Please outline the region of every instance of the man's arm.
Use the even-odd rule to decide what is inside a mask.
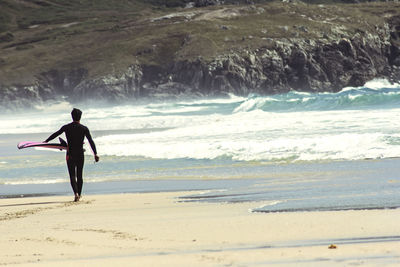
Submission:
[[[89,129],[87,127],[86,136],[87,140],[88,140],[92,150],[94,154],[95,161],[98,162],[99,160],[99,156],[98,158],[97,153],[96,146],[91,136]]]
[[[50,136],[44,141],[46,143],[52,140],[64,132],[64,125],[61,129],[54,133]]]

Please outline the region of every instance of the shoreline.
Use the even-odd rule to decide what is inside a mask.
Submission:
[[[400,262],[400,239],[398,224],[400,217],[400,209],[386,210],[332,211],[276,213],[260,213],[248,212],[255,203],[228,203],[180,202],[178,197],[194,193],[182,191],[178,192],[90,195],[84,195],[82,202],[74,203],[66,196],[57,196],[5,199],[0,199],[0,231],[1,235],[0,250],[0,265],[24,265],[36,264],[47,266],[69,266],[77,264],[88,266],[104,266],[111,264],[118,266],[129,264],[137,266],[256,266],[262,265],[292,266],[317,266],[322,263],[327,266],[358,264],[370,266],[397,266]],[[335,248],[329,249],[332,244]]]
[[[361,211],[400,210],[400,206],[396,205],[390,206],[369,206],[359,207],[355,206],[343,207],[339,206],[335,207],[305,208],[277,209],[264,210],[257,206],[258,203],[269,203],[264,206],[273,206],[278,203],[260,200],[235,202],[226,201],[216,202],[212,201],[208,202],[203,199],[198,198],[198,196],[208,192],[217,192],[222,189],[187,189],[183,191],[179,189],[173,189],[171,190],[165,190],[161,191],[155,190],[150,190],[136,191],[128,190],[124,192],[122,191],[111,191],[107,193],[94,191],[94,192],[83,194],[83,197],[90,197],[115,195],[146,194],[177,194],[176,199],[177,203],[200,203],[214,205],[224,204],[231,205],[240,203],[243,204],[247,204],[253,207],[248,209],[250,213],[259,213],[263,214],[276,213],[297,213],[320,212],[333,212],[356,211]],[[18,194],[0,195],[0,201],[11,199],[29,199],[33,198],[38,199],[49,197],[61,197],[74,198],[73,192],[54,192],[52,193],[28,193]],[[118,181],[125,184],[130,182],[122,181]],[[27,184],[27,186],[31,186],[31,184]],[[4,207],[1,203],[0,207]],[[184,195],[179,195],[181,193]]]
[[[285,173],[286,178],[276,173],[273,176],[273,170],[268,170],[263,174],[265,178],[258,177],[246,178],[240,177],[216,179],[202,177],[181,179],[136,179],[90,182],[84,182],[83,191],[83,196],[111,195],[116,194],[127,194],[188,192],[179,199],[180,202],[193,202],[218,204],[231,203],[251,203],[253,212],[264,213],[336,211],[375,210],[400,209],[398,193],[399,183],[395,177],[398,161],[397,159],[371,162],[336,162],[325,165],[303,166],[303,171],[298,169],[299,165],[286,167],[293,171],[293,173]],[[13,199],[35,197],[63,197],[74,198],[69,182],[27,184],[0,184],[0,199]],[[383,179],[376,179],[375,173],[383,169],[388,172]],[[353,174],[349,176],[348,170],[361,169],[365,171],[358,177]],[[311,167],[315,167],[311,177],[308,171]],[[379,193],[374,189],[380,188]],[[296,172],[292,170],[297,166]],[[330,191],[329,188],[336,188]],[[367,165],[368,169],[363,169]],[[283,172],[286,168],[278,172]]]

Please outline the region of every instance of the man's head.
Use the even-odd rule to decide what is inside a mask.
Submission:
[[[82,111],[78,109],[74,108],[71,113],[71,114],[73,121],[80,121],[82,113]]]

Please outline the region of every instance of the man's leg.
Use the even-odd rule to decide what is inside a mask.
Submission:
[[[78,187],[76,179],[76,162],[70,158],[67,160],[67,164],[70,178],[70,183],[74,193],[75,197],[75,201],[77,201],[79,200],[78,193]]]
[[[84,156],[82,156],[77,162],[76,166],[77,176],[77,192],[79,196],[80,198],[81,196],[83,184],[83,172],[84,160]]]

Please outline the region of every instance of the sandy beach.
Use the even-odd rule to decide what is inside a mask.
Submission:
[[[251,213],[250,209],[261,203],[216,204],[191,202],[180,202],[178,197],[189,193],[182,192],[162,193],[95,195],[86,196],[78,203],[71,202],[71,197],[64,196],[5,199],[0,200],[0,265],[83,266],[281,266],[347,266],[351,265],[374,266],[400,266],[400,209],[320,212],[266,213]]]

